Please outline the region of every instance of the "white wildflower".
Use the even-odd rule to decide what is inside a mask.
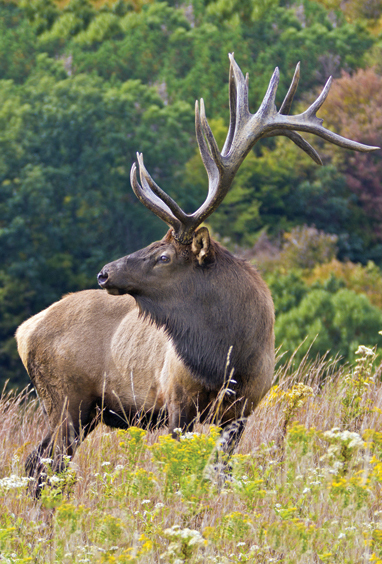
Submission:
[[[151,503],[151,500],[147,499],[143,500],[142,500],[141,504],[143,505],[146,504]]]
[[[164,533],[168,536],[186,540],[188,545],[204,544],[204,540],[202,536],[199,531],[192,529],[187,528],[181,529],[179,525],[176,525],[172,527],[165,530]]]
[[[5,478],[0,479],[0,489],[7,490],[15,489],[23,487],[25,487],[29,482],[34,480],[34,478],[26,477],[20,477],[16,475],[13,474],[8,477],[3,477]]]
[[[111,463],[109,461],[105,461],[101,463],[102,468],[103,467],[106,466],[109,466]]]
[[[49,480],[51,484],[58,483],[63,481],[63,479],[58,477],[54,475],[50,477]]]
[[[358,433],[352,432],[346,430],[341,432],[338,428],[333,428],[332,430],[324,432],[323,436],[328,440],[339,443],[345,443],[347,447],[351,449],[356,448],[362,448],[365,444],[361,437]]]
[[[53,459],[51,458],[41,458],[40,461],[42,464],[51,464],[53,461]]]
[[[361,354],[365,356],[372,356],[375,354],[373,350],[368,347],[364,346],[365,345],[360,345],[355,353],[356,354]]]
[[[189,440],[194,438],[200,436],[200,433],[194,432],[186,432],[180,436],[180,438],[182,441],[185,440]]]
[[[333,467],[331,473],[336,474],[344,467],[344,463],[340,461],[335,461],[333,465]]]

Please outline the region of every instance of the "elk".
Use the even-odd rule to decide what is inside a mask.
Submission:
[[[137,422],[148,427],[167,424],[171,433],[176,437],[178,428],[191,428],[197,417],[201,420],[218,421],[223,428],[237,421],[228,435],[227,448],[230,452],[241,437],[245,421],[271,386],[274,368],[274,308],[269,290],[254,267],[233,255],[210,237],[208,229],[200,226],[223,201],[242,162],[255,143],[262,138],[283,135],[292,140],[317,163],[322,164],[318,153],[297,131],[309,132],[342,147],[359,151],[371,151],[377,149],[342,137],[324,128],[316,114],[328,95],[331,78],[313,104],[302,114],[288,116],[299,79],[299,64],[279,112],[274,104],[280,74],[276,67],[260,109],[252,115],[248,107],[248,76],[244,76],[230,53],[229,87],[230,123],[224,147],[220,152],[206,118],[203,100],[195,108],[196,137],[208,178],[208,195],[201,208],[188,215],[154,181],[145,168],[142,155],[138,153],[139,183],[136,163],[131,168],[131,185],[138,199],[170,227],[163,239],[103,267],[97,277],[102,290],[87,290],[68,295],[22,324],[16,332],[19,353],[46,412],[50,430],[39,446],[27,459],[26,469],[30,476],[38,476],[42,468],[41,457],[54,456],[54,469],[61,469],[63,454],[72,456],[83,438],[101,421],[110,426],[125,428]]]

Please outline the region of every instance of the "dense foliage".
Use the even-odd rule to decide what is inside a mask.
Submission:
[[[106,262],[151,242],[165,233],[165,226],[136,201],[129,187],[129,171],[137,150],[143,152],[149,169],[156,181],[188,211],[193,211],[205,197],[206,176],[197,153],[193,128],[193,100],[203,96],[218,142],[224,141],[228,115],[227,76],[229,51],[234,51],[241,68],[250,74],[250,106],[253,113],[261,102],[274,66],[279,65],[281,73],[278,101],[284,96],[298,59],[303,65],[295,112],[302,110],[331,73],[337,78],[324,116],[328,124],[344,135],[373,145],[382,144],[382,123],[378,109],[381,93],[379,22],[381,8],[377,2],[369,12],[354,0],[342,10],[339,3],[309,0],[297,3],[280,0],[194,0],[188,4],[139,0],[121,0],[103,4],[80,0],[57,4],[50,0],[27,0],[17,3],[2,1],[0,10],[0,382],[10,377],[13,384],[25,382],[25,373],[18,358],[13,335],[18,324],[69,291],[95,286],[95,273]],[[382,266],[380,157],[333,151],[314,141],[324,155],[324,167],[318,168],[288,140],[280,138],[261,143],[247,158],[225,202],[211,218],[211,228],[231,246],[252,246],[264,231],[275,241],[298,225],[308,224],[336,236],[336,258],[365,264],[370,260]],[[320,332],[314,351],[322,354],[328,346],[350,359],[359,340],[376,345],[371,336],[381,324],[381,304],[373,304],[356,289],[339,288],[326,296],[327,289],[310,286],[299,269],[294,275],[309,288],[291,310],[281,312],[277,330],[278,342],[292,346],[308,332]],[[352,319],[335,316],[342,299],[349,311],[357,310]],[[331,314],[318,320],[323,301]],[[280,299],[274,286],[276,307]]]

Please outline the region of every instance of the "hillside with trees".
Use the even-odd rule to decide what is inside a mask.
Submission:
[[[382,145],[381,91],[382,3],[327,0],[290,2],[283,0],[193,0],[187,3],[132,0],[109,2],[33,0],[1,1],[0,10],[0,382],[10,379],[12,386],[23,386],[28,379],[19,359],[13,335],[19,323],[67,293],[96,286],[96,274],[104,264],[152,242],[165,234],[166,226],[143,207],[130,189],[129,173],[136,151],[143,152],[152,177],[189,213],[203,201],[208,183],[197,150],[194,129],[194,101],[203,96],[207,114],[218,142],[224,139],[228,123],[228,52],[233,52],[244,73],[249,72],[250,110],[256,112],[276,64],[281,69],[277,103],[281,102],[288,88],[297,62],[301,60],[301,78],[292,113],[303,111],[332,74],[335,82],[320,115],[326,126],[347,137],[372,145]],[[382,302],[381,155],[338,150],[318,139],[312,141],[324,159],[320,168],[286,138],[262,140],[249,154],[223,204],[209,220],[209,227],[225,245],[257,262],[273,292],[277,312],[276,337],[281,350],[291,352],[309,335],[300,352],[323,355],[327,349],[351,361],[359,344],[382,347]]]

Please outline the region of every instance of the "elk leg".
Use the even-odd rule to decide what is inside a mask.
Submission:
[[[169,429],[169,433],[171,433],[173,438],[179,439],[179,434],[178,429],[181,429],[182,432],[186,430],[192,430],[194,422],[194,417],[191,416],[190,411],[190,406],[185,403],[181,404],[173,402],[168,409]]]
[[[247,420],[246,418],[241,418],[232,422],[226,423],[223,427],[219,441],[218,450],[230,456],[232,455],[235,449],[238,445],[240,441],[244,431]]]
[[[25,465],[25,470],[28,477],[35,478],[37,479],[41,474],[44,468],[43,464],[41,463],[41,459],[47,458],[51,458],[53,448],[50,434],[48,434],[39,445],[27,458]]]
[[[245,429],[247,418],[241,418],[231,422],[224,424],[219,441],[218,440],[215,462],[213,466],[216,481],[219,491],[223,488],[225,481],[230,479],[232,468],[229,460],[239,443]]]
[[[25,469],[28,476],[34,479],[33,483],[30,487],[31,491],[36,498],[40,497],[41,493],[41,488],[46,479],[46,465],[51,463],[51,469],[53,473],[60,473],[64,471],[67,463],[64,456],[73,456],[78,445],[78,435],[74,430],[70,415],[68,413],[67,416],[54,432],[47,434],[39,445],[28,457],[25,464]]]
[[[30,489],[35,497],[40,497],[42,484],[45,480],[46,470],[46,463],[43,459],[51,459],[51,468],[54,473],[60,473],[64,471],[67,464],[65,457],[73,457],[78,447],[87,434],[93,430],[100,420],[96,411],[91,409],[81,410],[81,404],[77,405],[76,409],[70,408],[70,414],[66,399],[63,403],[63,408],[59,414],[58,410],[49,416],[52,431],[47,434],[39,445],[28,457],[25,464],[25,469],[28,476],[34,479],[33,485]]]

